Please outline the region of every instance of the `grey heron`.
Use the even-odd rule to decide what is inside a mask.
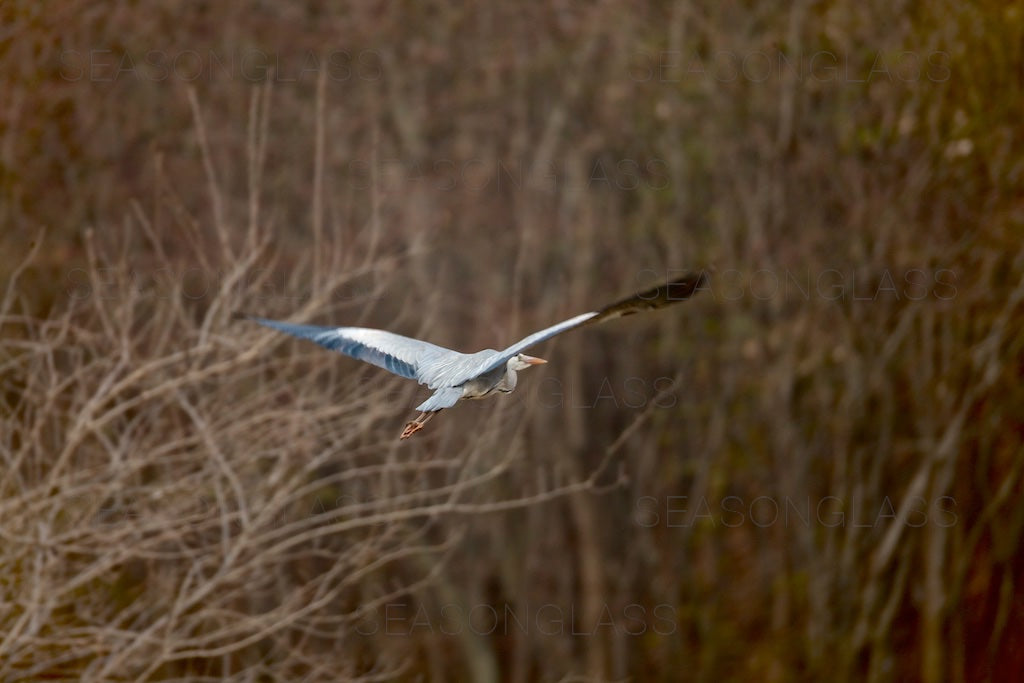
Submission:
[[[415,409],[420,414],[406,425],[399,439],[406,439],[419,430],[438,412],[464,399],[477,399],[501,393],[510,393],[517,387],[517,372],[548,361],[522,353],[527,349],[562,332],[584,325],[664,307],[688,299],[706,283],[703,270],[660,285],[594,311],[578,315],[531,334],[501,351],[490,349],[468,354],[383,330],[357,327],[329,327],[299,324],[249,316],[244,316],[257,323],[318,344],[425,385],[435,392]]]

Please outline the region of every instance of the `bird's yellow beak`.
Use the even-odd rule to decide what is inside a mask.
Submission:
[[[523,361],[528,364],[533,365],[545,364],[548,362],[544,359],[528,356],[524,354],[522,357]]]

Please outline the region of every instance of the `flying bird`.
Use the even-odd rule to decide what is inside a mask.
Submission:
[[[489,349],[467,354],[383,330],[357,327],[327,327],[291,323],[249,316],[243,316],[257,323],[297,337],[310,340],[324,347],[374,365],[406,378],[414,379],[435,392],[416,408],[420,415],[407,423],[399,438],[404,440],[419,430],[437,413],[465,399],[478,399],[501,393],[510,393],[517,387],[517,372],[548,361],[522,353],[532,346],[571,329],[648,310],[659,309],[688,299],[705,285],[706,279],[703,270],[649,289],[595,311],[581,314],[531,334],[501,351]]]

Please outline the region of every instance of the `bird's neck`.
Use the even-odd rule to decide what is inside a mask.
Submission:
[[[498,390],[512,391],[516,388],[517,382],[517,371],[507,365],[505,374],[499,382]]]

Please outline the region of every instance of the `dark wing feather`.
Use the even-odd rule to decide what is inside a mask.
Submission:
[[[706,275],[703,271],[699,273],[691,273],[680,279],[665,283],[602,308],[595,316],[587,321],[588,324],[630,315],[643,311],[659,309],[689,299],[707,283]]]
[[[689,299],[707,283],[706,274],[702,271],[698,273],[690,273],[680,279],[665,283],[607,306],[597,311],[582,314],[529,335],[480,365],[467,380],[495,369],[517,354],[540,342],[566,331],[585,325],[634,314],[642,311],[659,309]]]

